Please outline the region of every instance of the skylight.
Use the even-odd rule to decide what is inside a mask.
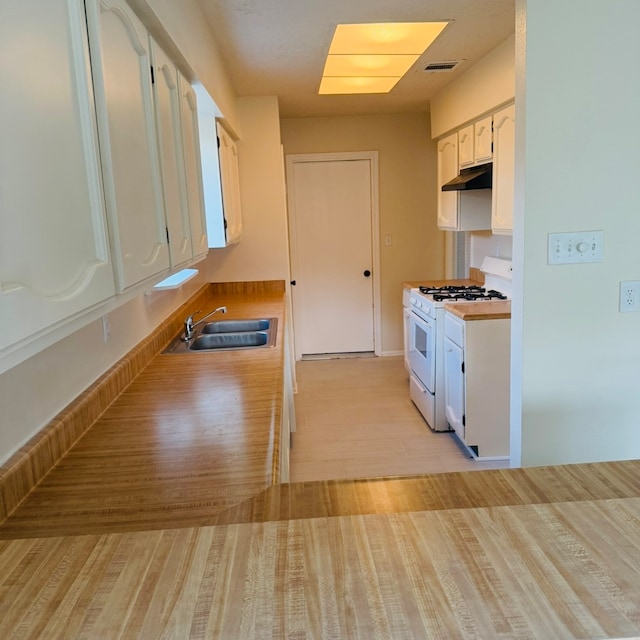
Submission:
[[[432,43],[447,25],[447,21],[442,22],[343,24],[336,27],[327,58],[318,94],[388,93]]]

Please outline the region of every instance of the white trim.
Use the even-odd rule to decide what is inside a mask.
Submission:
[[[307,154],[286,154],[286,176],[292,175],[294,163],[315,162],[326,162],[356,160],[366,160],[370,161],[371,177],[372,253],[374,345],[374,352],[376,356],[381,356],[381,290],[380,267],[380,240],[379,217],[379,184],[378,151],[361,151],[359,152],[321,153]],[[295,219],[295,211],[290,192],[291,185],[287,184],[287,193],[289,226],[290,230],[295,228],[291,221]],[[294,234],[290,234],[290,258],[292,275],[297,272],[297,254],[292,249],[295,244]],[[295,359],[300,361],[301,355],[297,343],[295,349]]]

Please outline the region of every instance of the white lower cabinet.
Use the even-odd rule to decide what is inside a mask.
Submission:
[[[284,382],[281,419],[280,470],[279,481],[286,484],[290,479],[290,449],[293,433],[296,429],[295,422],[294,391],[294,380],[295,362],[292,358],[293,351],[291,347],[291,339],[290,330],[286,331],[284,349],[285,353],[284,362]]]
[[[91,56],[106,200],[119,292],[125,291],[168,270],[170,261],[158,149],[156,138],[148,31],[124,0],[85,0],[91,50]]]
[[[447,311],[445,317],[444,363],[445,367],[445,410],[448,423],[476,459],[505,459],[509,458],[510,438],[509,424],[510,372],[510,319],[487,319],[464,321]]]
[[[29,2],[4,2],[0,24],[0,84],[3,88],[0,109],[0,361],[6,350],[114,296],[114,285],[104,207],[90,73],[83,0],[34,0]]]

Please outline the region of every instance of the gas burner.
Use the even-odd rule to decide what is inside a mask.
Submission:
[[[453,294],[476,293],[480,294],[485,292],[485,288],[475,285],[463,286],[465,285],[445,285],[447,286],[435,287],[418,287],[421,293],[430,295],[437,294]]]

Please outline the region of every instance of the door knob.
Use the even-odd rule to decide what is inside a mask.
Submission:
[[[363,274],[365,277],[369,277],[371,275],[371,271],[369,270],[365,270],[363,273]]]

